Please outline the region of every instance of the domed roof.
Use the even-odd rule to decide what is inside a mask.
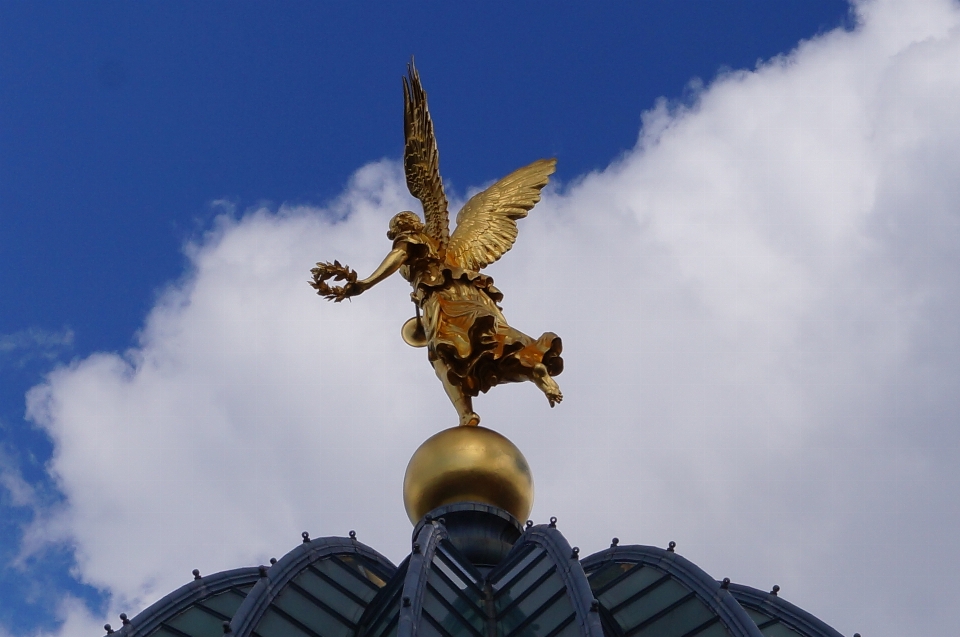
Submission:
[[[740,584],[730,584],[729,589],[732,595],[757,624],[763,634],[772,637],[842,637],[840,633],[816,617],[779,597],[779,587],[775,585],[769,593]]]
[[[248,567],[226,571],[203,577],[194,569],[194,580],[167,595],[140,613],[132,620],[121,614],[122,625],[120,631],[112,631],[107,624],[107,632],[118,635],[166,637],[188,635],[192,636],[222,634],[222,623],[232,618],[260,577],[258,567]]]
[[[598,637],[839,637],[839,633],[811,615],[771,593],[715,579],[673,550],[646,546],[613,546],[583,559],[556,527],[555,518],[548,524],[522,526],[509,513],[481,503],[462,503],[441,508],[418,523],[409,556],[398,567],[354,537],[308,539],[273,565],[239,569],[198,578],[159,601],[112,633],[117,637],[281,637],[565,637],[581,636]]]
[[[352,538],[329,537],[312,540],[304,533],[304,542],[272,565],[238,569],[203,577],[195,571],[195,580],[168,595],[130,620],[124,619],[120,630],[107,632],[117,637],[219,637],[225,633],[252,635],[354,635],[360,618],[370,603],[396,572],[396,567],[379,553]]]

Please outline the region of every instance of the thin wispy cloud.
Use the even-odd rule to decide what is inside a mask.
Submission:
[[[24,479],[19,468],[7,451],[0,446],[0,502],[6,506],[23,507],[36,507],[39,503],[34,487]]]
[[[0,366],[7,365],[22,367],[31,362],[38,361],[48,362],[57,360],[65,353],[71,351],[74,345],[74,331],[68,327],[57,331],[46,330],[36,326],[6,334],[0,334]]]

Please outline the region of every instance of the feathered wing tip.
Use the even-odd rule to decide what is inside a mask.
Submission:
[[[405,136],[404,167],[408,188],[411,194],[422,202],[425,221],[425,233],[439,241],[442,250],[446,246],[449,236],[448,205],[439,170],[439,157],[431,119],[428,110],[426,93],[423,88],[412,56],[408,68],[408,76],[402,78],[404,98],[404,132]]]
[[[447,263],[476,272],[497,260],[512,248],[518,235],[517,220],[523,218],[540,200],[540,191],[549,183],[549,177],[555,170],[556,158],[538,160],[513,172],[470,199],[457,215],[457,226],[448,244],[445,256]]]

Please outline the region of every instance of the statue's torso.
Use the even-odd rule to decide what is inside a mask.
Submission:
[[[407,258],[405,263],[400,269],[400,274],[414,287],[412,298],[422,309],[426,310],[427,300],[439,296],[462,301],[472,299],[500,315],[496,303],[502,298],[502,294],[494,287],[492,278],[478,272],[467,270],[445,262],[439,255],[439,245],[437,241],[423,233],[412,233],[396,238],[395,246],[402,242],[406,243]],[[436,302],[428,304],[435,307]]]

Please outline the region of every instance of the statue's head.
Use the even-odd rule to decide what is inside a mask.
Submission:
[[[399,235],[421,232],[423,229],[423,224],[418,216],[414,213],[410,211],[404,211],[397,214],[391,219],[387,236],[391,241],[396,239]]]

